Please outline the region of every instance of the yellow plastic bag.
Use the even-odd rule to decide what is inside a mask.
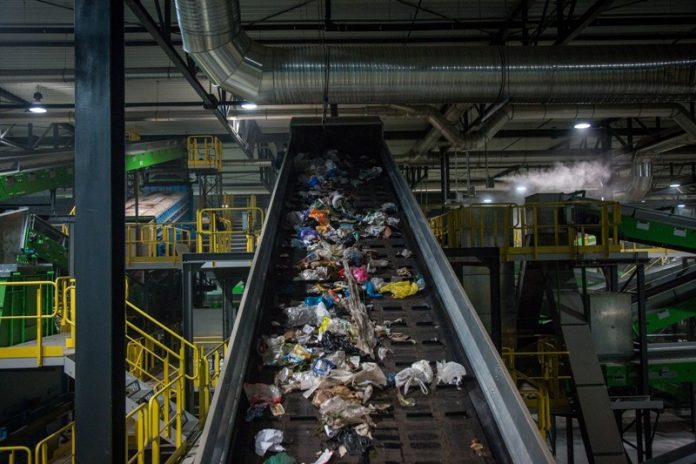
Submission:
[[[397,282],[394,282],[383,285],[379,290],[380,293],[391,292],[394,298],[402,299],[417,293],[419,289],[415,282],[407,281],[401,281]]]

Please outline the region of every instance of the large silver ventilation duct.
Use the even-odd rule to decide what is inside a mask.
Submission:
[[[212,80],[227,90],[257,103],[274,104],[318,103],[324,101],[325,93],[331,103],[412,103],[451,102],[492,102],[509,98],[515,102],[571,102],[575,103],[681,101],[693,99],[696,94],[696,49],[693,45],[587,46],[559,47],[375,46],[265,47],[252,40],[241,28],[239,0],[175,0],[184,48]]]

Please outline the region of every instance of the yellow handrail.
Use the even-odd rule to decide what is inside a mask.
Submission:
[[[191,169],[212,169],[218,171],[222,171],[222,144],[219,138],[207,135],[199,135],[197,136],[191,136],[187,137],[188,167]]]
[[[126,415],[126,428],[128,431],[129,421],[133,421],[133,427],[135,446],[132,456],[128,457],[131,449],[130,435],[126,432],[126,464],[145,464],[147,456],[147,448],[149,433],[149,425],[150,427],[148,404],[141,404]]]
[[[233,235],[245,235],[247,239],[247,252],[254,252],[265,218],[265,213],[263,209],[258,207],[226,207],[224,208],[206,208],[198,210],[196,216],[196,249],[197,253],[212,252],[229,252],[231,241]],[[239,218],[235,220],[241,223],[240,228],[235,228],[235,221],[234,216],[237,212]],[[260,223],[257,222],[260,217]]]
[[[185,449],[185,441],[183,435],[183,419],[185,412],[184,408],[185,384],[184,376],[180,374],[166,384],[148,401],[149,419],[149,437],[148,442],[151,452],[151,464],[160,464],[160,436],[170,439],[173,427],[174,436],[173,441],[177,451],[166,462],[173,462]],[[169,405],[173,396],[174,405],[173,418]]]
[[[180,455],[184,450],[185,441],[182,429],[182,421],[185,413],[183,403],[188,386],[186,381],[190,379],[199,389],[198,417],[201,424],[210,408],[211,388],[217,385],[224,356],[228,342],[220,342],[220,338],[206,337],[197,341],[202,344],[192,343],[130,302],[125,301],[126,315],[127,366],[136,376],[154,382],[154,394],[146,406],[142,405],[127,414],[126,421],[134,424],[136,452],[131,454],[128,463],[159,462],[159,456],[146,457],[146,449],[159,448],[159,434],[171,439],[178,446],[175,455]],[[40,314],[29,316],[4,316],[8,319],[60,317],[61,327],[69,327],[73,341],[76,327],[75,318],[75,304],[76,282],[73,277],[62,277],[52,281],[5,282],[0,284],[11,286],[36,286],[39,294],[44,287],[52,288],[54,293],[54,306],[51,314]],[[42,440],[34,450],[34,463],[48,464],[49,443],[59,435],[67,431],[74,432],[73,422]],[[169,346],[134,322],[134,317],[138,317],[148,322],[157,332],[165,335],[175,345]],[[0,449],[0,453],[27,453],[25,449],[10,450],[6,447]],[[171,400],[177,405],[170,415],[170,408],[163,406]],[[41,351],[37,355],[37,364],[41,363]],[[71,443],[74,462],[74,439]],[[37,338],[37,346],[41,347],[41,338]],[[27,457],[31,461],[31,449]],[[161,371],[155,371],[156,367],[161,367]],[[40,295],[37,302],[41,303]],[[187,369],[189,362],[192,367]]]
[[[35,320],[36,324],[36,343],[35,350],[37,363],[37,367],[41,367],[43,363],[43,325],[42,323],[44,319],[55,319],[58,314],[58,287],[55,281],[13,281],[11,282],[0,282],[0,286],[13,287],[17,287],[21,286],[28,287],[36,287],[36,314],[32,315],[28,315],[10,316],[0,315],[0,321],[5,320]],[[51,313],[43,314],[43,290],[45,286],[53,289],[53,307]]]
[[[4,454],[9,454],[7,462],[7,464],[16,464],[16,454],[21,453],[26,457],[25,464],[32,464],[32,454],[31,449],[25,446],[0,446],[0,458]]]
[[[75,464],[75,422],[73,421],[49,435],[38,443],[35,448],[35,460],[36,464],[49,464],[52,460],[48,454],[48,448],[50,443],[60,438],[64,433],[69,432],[69,440],[71,452],[70,456],[72,464]]]
[[[155,223],[139,224],[128,223],[126,227],[126,263],[131,264],[139,262],[150,262],[154,261],[169,262],[175,262],[181,259],[180,250],[182,246],[191,252],[195,244],[190,230],[180,227],[180,224],[159,224]]]
[[[621,221],[620,208],[618,202],[581,200],[564,202],[528,203],[521,205],[508,203],[494,204],[473,204],[454,209],[429,220],[430,227],[441,245],[449,247],[474,247],[491,246],[500,248],[503,256],[524,255],[537,256],[541,253],[601,253],[607,255],[620,251],[619,228]],[[598,208],[599,219],[576,222],[572,214],[575,208],[589,207]]]

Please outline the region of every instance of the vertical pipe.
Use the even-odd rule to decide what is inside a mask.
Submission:
[[[500,275],[501,271],[500,260],[496,252],[496,256],[490,259],[489,265],[490,281],[491,315],[491,338],[496,349],[500,354],[502,351],[502,328],[501,289],[500,291],[501,282]]]
[[[569,415],[565,417],[566,423],[566,442],[567,464],[574,464],[574,447],[573,424],[573,416]]]
[[[638,264],[636,277],[637,279],[637,287],[639,326],[640,364],[640,391],[641,395],[650,395],[649,376],[647,326],[646,316],[647,306],[645,291],[645,285],[644,264]],[[651,430],[650,410],[643,410],[642,415],[645,450],[645,455],[648,460],[652,457]]]
[[[441,149],[440,154],[441,187],[441,200],[443,211],[450,192],[450,176],[449,172],[450,162],[449,154],[446,148],[445,149]]]

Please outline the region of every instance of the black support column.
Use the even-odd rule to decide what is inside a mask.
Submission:
[[[75,187],[77,212],[75,230],[75,276],[77,280],[77,304],[76,383],[75,399],[77,462],[84,463],[125,462],[124,267],[124,71],[123,2],[118,0],[106,1],[75,0],[75,100],[77,129],[75,133]]]
[[[441,185],[441,200],[443,212],[448,198],[450,193],[450,158],[448,150],[445,148],[440,151],[440,163]]]

